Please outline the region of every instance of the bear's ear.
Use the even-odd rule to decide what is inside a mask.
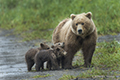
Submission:
[[[43,47],[45,45],[42,43],[40,43],[40,46]]]
[[[86,12],[86,18],[87,16],[90,20],[92,16],[92,15],[91,11],[90,13],[89,11],[87,14]]]
[[[54,45],[52,45],[51,48],[54,48]]]
[[[76,16],[75,14],[71,14],[70,16],[73,21]]]

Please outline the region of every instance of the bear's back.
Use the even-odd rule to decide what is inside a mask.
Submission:
[[[68,19],[64,19],[66,20],[61,21],[55,29],[53,33],[52,39],[53,37],[53,43],[62,42],[66,41],[65,40],[65,38],[68,33],[70,29],[70,25],[72,21],[70,18]]]

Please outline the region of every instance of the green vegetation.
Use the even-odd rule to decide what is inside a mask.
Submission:
[[[59,78],[59,80],[70,80],[70,79],[76,79],[76,78],[80,78],[80,79],[83,78],[84,79],[84,78],[93,78],[94,79],[94,78],[97,78],[98,80],[102,80],[105,79],[106,80],[105,78],[108,77],[109,79],[107,79],[107,80],[114,80],[114,79],[119,79],[119,78],[116,78],[116,76],[118,76],[119,74],[116,73],[115,72],[109,72],[109,70],[100,70],[100,69],[95,69],[95,68],[93,68],[83,72],[82,72],[78,76],[74,76],[74,75],[66,75],[65,73],[61,78]],[[100,79],[98,79],[99,77]],[[110,77],[110,78],[109,77]],[[111,79],[112,78],[112,79]]]
[[[112,70],[116,70],[117,69],[118,71],[118,66],[120,66],[119,63],[120,65],[120,57],[119,59],[120,55],[120,44],[116,41],[115,40],[111,42],[105,42],[97,43],[97,47],[94,53],[94,55],[92,59],[92,65],[95,65],[95,67],[100,68],[111,68]],[[77,56],[78,56],[82,58],[76,60],[73,64],[75,66],[79,66],[83,64],[84,63],[82,54],[78,52],[76,55]]]
[[[85,78],[89,78],[94,77],[100,75],[98,76],[103,76],[105,77],[107,75],[113,76],[120,75],[118,72],[117,74],[117,71],[120,72],[120,44],[115,40],[111,42],[105,42],[97,43],[97,47],[93,57],[92,60],[92,65],[94,65],[94,67],[89,69],[90,70],[87,70],[81,74],[76,77]],[[72,64],[75,66],[79,66],[83,64],[84,63],[82,54],[81,53],[77,53],[76,56],[82,57],[81,58],[77,60]],[[81,69],[84,67],[80,67]]]
[[[95,52],[95,54],[93,58],[93,62],[96,67],[103,68],[109,68],[115,71],[119,71],[118,70],[120,71],[120,67],[119,69],[120,65],[120,44],[116,41],[115,40],[111,42],[106,42],[98,43],[98,47]]]
[[[44,39],[51,40],[52,33],[54,29],[60,21],[64,19],[69,17],[71,13],[80,14],[78,13],[87,12],[91,11],[93,15],[93,19],[97,28],[99,36],[100,35],[111,34],[115,34],[120,32],[120,27],[119,29],[120,21],[120,17],[119,19],[120,14],[119,13],[120,1],[118,0],[105,0],[107,1],[101,0],[0,0],[0,16],[1,14],[0,21],[0,28],[10,29],[14,29],[15,34],[22,36],[25,40],[38,39],[42,38]]]
[[[65,74],[60,78],[58,79],[61,80],[66,80],[75,79],[76,77],[72,75],[65,75]]]
[[[34,78],[41,78],[53,76],[49,74],[46,75],[38,75],[31,77]]]

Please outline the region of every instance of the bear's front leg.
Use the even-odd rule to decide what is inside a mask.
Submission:
[[[69,52],[67,52],[67,54],[63,59],[62,64],[62,68],[67,69],[72,69],[73,68],[72,65],[72,61],[74,56],[73,53]]]
[[[91,65],[92,57],[95,50],[96,43],[91,43],[87,44],[83,44],[82,49],[83,54],[84,58],[84,66],[86,67],[90,67]]]

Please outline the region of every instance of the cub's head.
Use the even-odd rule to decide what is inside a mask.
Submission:
[[[92,13],[90,12],[86,13],[83,13],[75,15],[76,14],[71,14],[72,23],[71,28],[72,32],[77,35],[83,37],[83,38],[90,34],[95,30],[95,26],[92,20]]]
[[[40,43],[40,48],[37,49],[41,50],[43,50],[41,49],[46,50],[51,48],[45,43]]]
[[[59,43],[55,43],[54,46],[60,46],[58,47],[64,48],[65,44],[64,42],[57,42]]]
[[[57,58],[59,58],[63,56],[66,56],[67,54],[67,53],[64,49],[59,46],[55,46],[53,45],[50,47],[54,50],[54,54],[55,54]]]

